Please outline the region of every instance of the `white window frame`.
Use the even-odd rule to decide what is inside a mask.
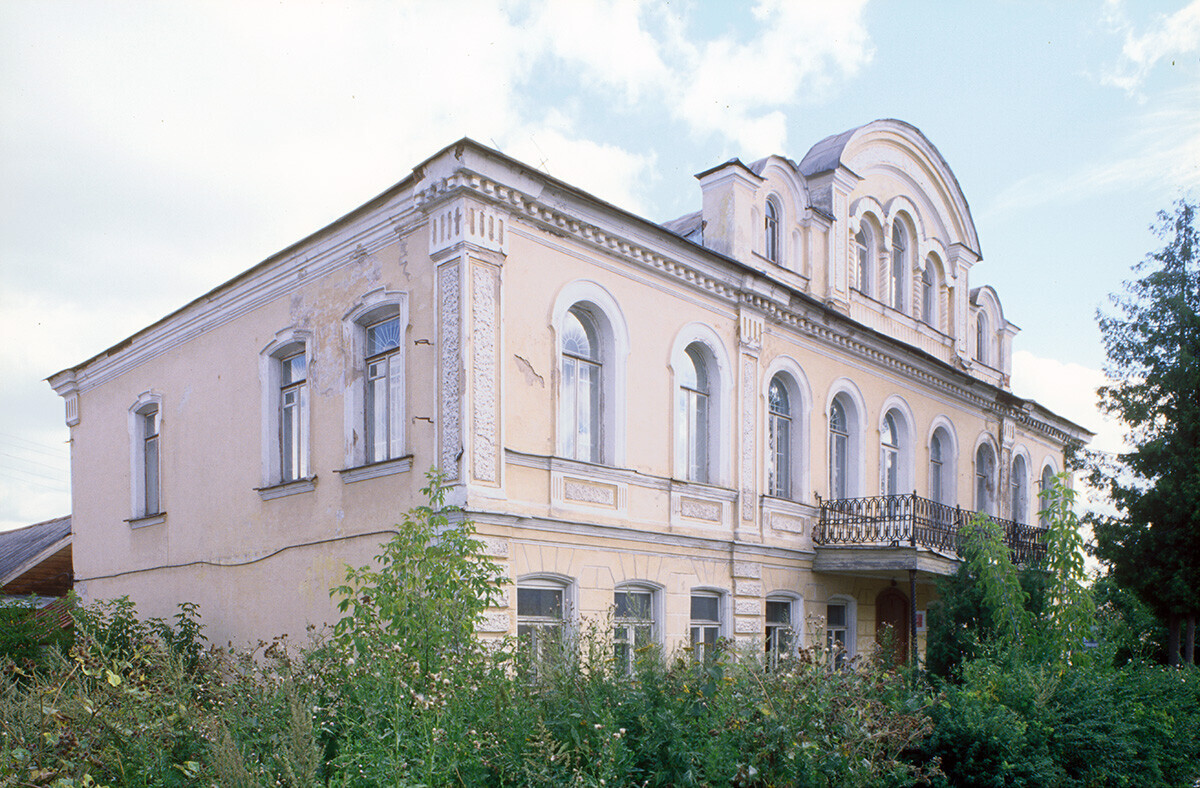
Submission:
[[[857,653],[857,601],[849,595],[836,594],[831,596],[826,600],[825,609],[825,625],[822,645],[830,654],[830,667],[841,669],[848,667]],[[844,607],[845,615],[844,624],[836,627],[829,623],[830,606],[839,605]],[[844,652],[839,655],[834,655],[831,648],[837,631],[844,632]]]
[[[798,363],[788,356],[780,356],[772,361],[763,375],[762,411],[765,415],[764,433],[766,440],[764,455],[764,489],[767,495],[792,500],[806,500],[809,496],[809,437],[812,396],[806,376]],[[787,448],[789,468],[787,482],[788,494],[781,496],[772,488],[772,476],[774,465],[771,416],[769,392],[771,384],[778,378],[787,392],[791,411],[790,438]]]
[[[651,645],[662,646],[662,588],[656,584],[641,580],[625,582],[617,585],[613,590],[613,627],[614,659],[617,670],[631,674],[636,662],[638,649]],[[618,617],[616,594],[645,594],[649,596],[649,618],[644,619]],[[639,646],[636,630],[644,627],[649,627],[649,638]],[[628,631],[620,632],[630,628],[634,630],[632,643]]]
[[[131,521],[165,516],[163,474],[163,445],[162,441],[163,427],[163,400],[161,395],[153,392],[143,392],[128,410],[128,424],[130,443],[130,465]],[[149,478],[150,463],[148,463],[146,417],[152,414],[156,415],[157,431],[155,438],[154,478]],[[149,507],[149,485],[153,484],[157,506]]]
[[[976,312],[976,360],[987,366],[991,366],[991,336],[990,319],[985,310],[981,309]]]
[[[706,653],[708,633],[714,633],[714,649],[721,639],[727,637],[728,618],[727,601],[728,594],[726,590],[707,587],[697,587],[692,589],[689,595],[688,624],[687,642],[692,651],[693,660],[702,661],[712,655]],[[717,620],[694,618],[694,603],[695,599],[716,599]],[[697,640],[697,634],[702,634],[701,638]]]
[[[912,235],[902,221],[895,219],[892,226],[888,279],[888,305],[900,312],[907,312],[908,288],[911,255]]]
[[[521,642],[524,628],[533,636],[530,642],[533,652],[529,667],[532,676],[536,676],[539,664],[547,657],[546,649],[552,647],[562,647],[567,645],[573,632],[572,622],[575,605],[574,593],[575,585],[573,579],[560,575],[543,573],[518,578],[514,595],[514,603],[517,625],[518,648],[529,652],[529,647]],[[558,591],[560,606],[558,618],[522,615],[520,610],[521,602],[521,591],[530,589]],[[557,630],[557,641],[548,640],[544,634],[547,630]]]
[[[827,465],[829,472],[826,480],[829,499],[862,497],[864,493],[864,472],[865,410],[862,398],[856,386],[846,379],[841,379],[832,386],[826,408],[825,440]],[[835,400],[841,404],[846,417],[846,467],[841,469],[845,479],[843,496],[838,496],[835,487],[835,462],[832,426],[833,406]]]
[[[774,668],[781,655],[795,655],[803,645],[803,641],[801,624],[804,620],[803,599],[798,595],[792,592],[777,591],[766,595],[764,602],[764,654],[768,668]],[[769,604],[774,602],[786,602],[789,606],[788,619],[785,624],[787,639],[786,647],[781,649],[776,631],[780,628],[776,623],[771,622],[767,613]]]
[[[365,295],[358,304],[343,316],[344,341],[350,351],[347,355],[346,419],[345,460],[347,469],[393,462],[407,457],[407,340],[409,323],[408,293],[389,291],[380,288]],[[367,329],[391,317],[398,318],[399,342],[397,349],[389,352],[389,365],[400,369],[389,379],[389,419],[388,450],[384,459],[372,462],[368,453],[367,418]]]
[[[874,297],[874,281],[876,273],[876,250],[875,233],[870,223],[864,220],[855,238],[857,258],[857,287],[861,293],[869,297]]]
[[[948,506],[956,506],[958,500],[957,483],[958,441],[952,422],[944,416],[936,417],[930,427],[926,444],[928,455],[930,460],[928,481],[929,499]],[[942,475],[940,480],[942,493],[940,501],[934,488],[932,456],[934,436],[942,434]]]
[[[1015,522],[1022,524],[1029,524],[1030,486],[1030,475],[1029,471],[1031,464],[1028,456],[1022,449],[1013,450],[1009,472],[1009,494],[1010,518]]]
[[[933,256],[927,256],[921,278],[921,320],[928,326],[936,330],[940,330],[940,323],[938,309],[939,276]]]
[[[998,516],[999,497],[998,481],[999,463],[996,447],[990,436],[983,435],[976,444],[972,457],[974,500],[974,511],[992,516]],[[991,458],[991,464],[990,473],[980,468],[980,460],[981,452],[986,448]]]
[[[1047,527],[1049,524],[1049,519],[1045,512],[1049,506],[1048,492],[1051,487],[1058,472],[1055,465],[1052,461],[1048,460],[1043,464],[1041,473],[1039,479],[1039,493],[1038,498],[1039,502],[1038,523],[1040,527]]]
[[[311,332],[288,328],[277,333],[273,341],[260,351],[259,372],[262,394],[261,401],[262,419],[261,442],[263,488],[306,481],[313,479],[312,468],[311,443],[312,384],[315,372],[313,361]],[[283,360],[302,352],[305,356],[306,376],[304,385],[306,396],[300,406],[298,426],[302,443],[301,467],[306,472],[290,479],[284,471],[282,431]]]
[[[910,493],[915,489],[913,435],[913,417],[910,409],[904,400],[893,395],[887,399],[879,416],[879,425],[880,495],[902,495]],[[888,489],[886,474],[885,453],[890,450],[884,446],[883,437],[885,420],[891,415],[896,431],[896,443],[894,447],[896,466],[894,489]]]
[[[673,465],[676,478],[719,486],[728,483],[729,477],[731,429],[728,416],[732,399],[732,376],[729,358],[719,337],[711,327],[697,322],[687,325],[677,336],[671,355],[672,385],[671,398],[674,459]],[[686,357],[689,346],[705,361],[708,383],[708,406],[706,454],[707,460],[707,473],[705,479],[691,479],[687,440],[691,434],[687,424],[687,414],[681,407],[682,378],[680,374],[684,364],[691,363]]]
[[[776,196],[772,194],[766,198],[764,208],[764,257],[769,261],[778,265],[782,265],[781,243],[782,236],[783,216],[780,202]]]
[[[562,384],[561,369],[563,354],[563,327],[566,314],[573,309],[584,311],[590,317],[599,343],[598,354],[602,365],[599,396],[600,440],[599,452],[601,464],[620,467],[624,465],[626,454],[627,397],[626,390],[627,368],[630,346],[627,324],[618,303],[604,287],[590,280],[577,280],[565,285],[556,297],[550,322],[555,336],[553,368],[558,376],[556,390],[560,405],[555,409],[556,429],[556,453],[564,458],[568,456],[569,441],[565,431],[569,428],[562,418]]]

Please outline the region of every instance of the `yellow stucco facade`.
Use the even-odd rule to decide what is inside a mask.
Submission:
[[[769,639],[768,627],[785,624],[807,638],[809,616],[843,622],[847,648],[864,653],[876,637],[877,601],[923,612],[933,593],[932,579],[954,568],[954,551],[929,535],[953,533],[952,511],[982,509],[1018,524],[1037,524],[1037,488],[1044,474],[1064,469],[1064,447],[1088,439],[1088,432],[1008,390],[1013,327],[990,288],[970,288],[969,273],[982,256],[966,200],[946,163],[917,129],[897,121],[879,121],[819,142],[799,163],[777,156],[749,165],[734,160],[700,174],[700,211],[659,226],[466,139],[444,149],[386,193],[107,351],[51,378],[71,425],[76,575],[85,600],[129,594],[146,614],[168,616],[182,600],[199,602],[213,641],[246,642],[327,622],[336,614],[328,593],[348,564],[363,565],[419,495],[427,468],[439,468],[512,582],[481,628],[493,634],[539,631],[614,615],[671,649],[717,634],[746,644]]]

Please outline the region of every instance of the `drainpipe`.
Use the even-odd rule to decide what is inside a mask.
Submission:
[[[916,596],[916,569],[909,569],[910,598],[910,663],[914,671],[914,681],[915,679],[915,671],[918,665],[917,652],[917,619]]]

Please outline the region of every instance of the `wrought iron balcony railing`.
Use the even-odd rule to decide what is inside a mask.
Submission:
[[[943,504],[911,494],[820,501],[820,517],[813,531],[813,543],[820,546],[842,546],[853,545],[891,547],[921,547],[947,554],[961,555],[966,542],[960,537],[961,529],[974,517],[974,512]],[[1005,541],[1012,553],[1014,562],[1020,565],[1036,565],[1045,555],[1045,529],[995,517],[990,518],[1004,529]]]

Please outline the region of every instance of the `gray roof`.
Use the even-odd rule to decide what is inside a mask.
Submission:
[[[663,228],[677,235],[687,238],[701,228],[702,218],[702,211],[695,211],[661,224]]]
[[[71,518],[70,515],[8,531],[0,532],[0,580],[7,582],[10,574],[44,551],[71,535]]]
[[[836,135],[827,137],[814,145],[800,162],[799,169],[803,175],[808,176],[834,169],[840,164],[842,153],[850,138],[864,126],[858,126]]]

